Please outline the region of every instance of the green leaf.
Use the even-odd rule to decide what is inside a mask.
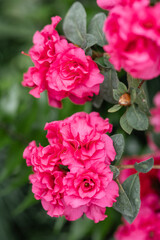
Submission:
[[[139,211],[140,207],[140,202],[141,204],[140,197],[140,188],[139,175],[137,174],[133,174],[125,180],[126,181],[122,184],[124,191],[125,191],[132,206],[133,212],[133,216],[130,216],[126,214],[123,215],[126,220],[130,223],[134,222],[133,221],[136,217]]]
[[[63,27],[64,32],[66,37],[72,42],[77,45],[82,46],[86,41],[86,12],[82,4],[78,2],[75,2],[71,7],[67,13],[64,20]]]
[[[93,105],[97,108],[98,108],[102,105],[101,104],[103,101],[104,100],[110,103],[115,103],[115,101],[113,97],[113,91],[116,87],[117,89],[118,81],[119,81],[118,78],[116,71],[113,69],[106,69],[102,72],[101,72],[104,76],[104,80],[102,84],[100,86],[100,90],[99,95],[94,97],[93,100]]]
[[[116,112],[122,108],[122,106],[118,104],[117,104],[112,107],[108,109],[108,112],[112,113]]]
[[[112,165],[108,166],[110,167],[110,169],[113,173],[113,179],[115,179],[119,176],[120,172],[118,168]]]
[[[121,82],[119,82],[117,90],[120,91],[118,92],[122,94],[121,95],[127,92],[128,92],[128,90],[126,86],[126,85]]]
[[[127,109],[126,116],[128,124],[133,128],[137,130],[143,131],[148,129],[149,123],[148,118],[145,113],[140,110],[137,106],[133,105],[131,106]]]
[[[135,163],[134,165],[135,169],[139,172],[145,173],[149,172],[152,168],[154,164],[154,159],[152,158],[149,159],[139,163]]]
[[[129,91],[128,90],[126,86],[126,85],[119,81],[117,89],[116,88],[113,92],[113,96],[116,101],[119,101],[120,97],[125,93]]]
[[[141,80],[140,79],[136,79],[134,78],[129,74],[127,74],[127,78],[129,89],[132,88],[137,88],[139,85]]]
[[[133,217],[133,211],[131,203],[122,185],[118,182],[117,181],[119,188],[119,198],[118,196],[117,201],[113,204],[113,208],[119,212],[123,215]]]
[[[135,103],[137,96],[137,89],[135,88],[131,88],[130,91],[131,100],[131,104]]]
[[[86,42],[84,42],[84,45],[83,43],[81,47],[85,50],[86,50],[96,44],[97,42],[96,38],[91,34],[86,34]]]
[[[99,13],[95,15],[92,19],[89,25],[88,30],[89,33],[95,36],[96,40],[97,40],[97,44],[102,47],[107,43],[103,30],[104,20],[105,22],[106,16],[104,13]]]
[[[124,138],[122,134],[114,134],[116,135],[112,135],[111,137],[113,141],[113,143],[116,153],[115,161],[116,159],[116,161],[120,160],[124,151],[125,143]]]
[[[131,134],[131,133],[133,129],[128,123],[126,116],[126,113],[125,113],[121,116],[120,120],[120,124],[122,128],[126,133]]]
[[[144,86],[142,86],[141,89],[137,89],[137,95],[135,103],[137,103],[140,110],[141,110],[147,114],[148,115],[150,115],[150,113],[147,99],[146,94],[144,90]]]

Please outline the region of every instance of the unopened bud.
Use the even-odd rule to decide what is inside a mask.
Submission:
[[[131,104],[131,98],[129,93],[124,93],[119,99],[119,104],[122,106],[130,106]]]

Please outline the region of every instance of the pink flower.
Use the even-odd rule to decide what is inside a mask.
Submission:
[[[118,185],[112,180],[113,174],[107,166],[103,163],[96,162],[95,164],[86,169],[82,167],[82,168],[73,167],[64,179],[64,183],[65,191],[64,199],[69,209],[65,213],[67,220],[75,220],[81,216],[85,213],[87,217],[95,221],[96,223],[103,220],[107,217],[105,214],[105,207],[111,207],[116,200],[116,197],[118,197]],[[76,213],[78,210],[78,216]]]
[[[42,200],[41,201],[43,207],[51,217],[58,217],[63,215],[65,207],[64,202],[64,194],[63,179],[65,176],[65,172],[64,172],[57,167],[53,173],[45,172],[37,172],[29,176],[30,181],[32,184],[32,192],[34,193],[34,197],[38,200]]]
[[[90,56],[86,56],[83,49],[79,48],[72,44],[67,42],[64,38],[59,35],[55,28],[61,19],[61,18],[57,16],[51,18],[53,24],[45,26],[43,30],[39,32],[38,30],[33,37],[34,46],[30,49],[29,54],[31,58],[35,65],[35,67],[30,67],[27,73],[24,74],[24,78],[22,84],[23,86],[32,88],[30,94],[39,99],[41,93],[46,90],[47,91],[49,103],[51,106],[61,108],[62,106],[61,100],[67,97],[69,97],[71,101],[77,104],[83,104],[87,101],[90,101],[94,94],[99,94],[100,84],[104,81],[104,76],[100,72],[96,63],[92,60]]]
[[[58,33],[55,29],[57,25],[61,20],[62,19],[58,16],[50,18],[52,22],[50,25],[46,25],[40,32],[38,31],[34,34],[33,39],[34,46],[30,49],[29,53],[33,62],[35,63],[36,67],[40,68],[42,63],[47,66],[48,66],[49,63],[53,62],[53,61],[55,57],[55,43],[60,40],[60,37]]]
[[[87,101],[90,101],[93,94],[98,94],[99,92],[100,83],[102,83],[104,79],[103,75],[100,72],[95,62],[91,58],[90,56],[86,56],[84,50],[73,45],[68,43],[64,38],[63,40],[59,41],[55,44],[56,54],[56,60],[51,64],[46,76],[46,79],[48,83],[49,88],[55,92],[53,99],[60,102],[61,99],[68,96],[74,103],[79,104],[83,104]]]
[[[25,158],[27,163],[27,166],[32,166],[34,172],[53,172],[55,168],[56,165],[62,164],[61,159],[60,161],[60,156],[62,149],[57,145],[42,147],[40,144],[38,148],[35,144],[35,141],[34,141],[29,144],[29,145],[25,150],[23,154],[23,158]]]
[[[116,200],[118,193],[118,186],[113,180],[113,174],[110,169],[105,163],[110,164],[110,162],[114,160],[116,154],[112,139],[105,132],[112,132],[112,125],[110,124],[108,119],[102,119],[98,113],[94,112],[88,114],[84,112],[80,112],[62,121],[58,121],[47,123],[45,127],[48,131],[47,136],[50,144],[43,148],[40,144],[37,148],[35,141],[33,141],[28,145],[24,151],[23,156],[26,160],[28,166],[32,166],[34,174],[30,175],[29,179],[32,184],[32,191],[36,199],[41,201],[43,207],[51,217],[56,217],[64,215],[69,220],[74,220],[79,218],[85,213],[87,217],[97,222],[104,220],[107,216],[105,214],[106,207],[111,207]]]
[[[155,211],[152,205],[146,203],[149,199],[146,199],[142,204],[140,211],[137,217],[132,224],[127,223],[129,222],[124,221],[124,225],[121,225],[118,229],[115,235],[115,239],[118,240],[135,240],[138,236],[138,240],[147,240],[151,239],[156,240],[160,239],[160,231],[159,227],[160,223],[160,214],[159,209],[160,211],[160,205]],[[150,197],[149,202],[151,199],[151,203],[154,203],[154,207],[156,204],[156,207],[159,200],[157,196],[154,195],[150,196],[150,195],[146,198]]]
[[[150,120],[151,125],[155,126],[154,127],[154,131],[158,133],[160,133],[160,92],[158,92],[154,98],[154,103],[156,107],[151,109],[151,111],[150,109],[151,113],[152,117],[151,115]]]
[[[121,0],[97,0],[97,5],[101,8],[106,10],[110,10],[117,5],[121,3]]]
[[[89,114],[82,112],[75,114],[69,118],[68,118],[63,121],[47,123],[45,128],[48,132],[47,137],[51,145],[52,144],[61,144],[62,148],[64,149],[62,155],[61,153],[61,158],[63,165],[67,165],[71,167],[77,165],[89,167],[93,163],[97,161],[100,162],[104,162],[109,165],[115,158],[116,153],[114,148],[112,139],[107,135],[105,133],[112,130],[112,126],[109,123],[108,119],[103,120],[98,113],[93,113]]]
[[[145,6],[149,5],[149,1],[147,0],[97,0],[97,2],[98,6],[102,8],[103,9],[107,10],[111,10],[112,8],[117,6],[118,5],[124,5],[122,6],[128,5],[132,6],[134,5],[138,5],[139,3],[139,6]]]
[[[130,5],[123,6],[119,5],[112,10],[109,15],[104,25],[104,31],[109,44],[104,47],[105,51],[110,55],[110,60],[114,65],[117,70],[123,68],[128,72],[135,78],[141,78],[145,80],[154,78],[160,74],[160,30],[160,21],[158,21],[159,18],[160,4],[157,4],[153,7],[149,7],[141,6],[141,11],[139,11],[139,5],[129,6]]]
[[[37,69],[36,67],[30,67],[28,70],[28,72],[24,74],[24,76],[22,84],[25,87],[31,87],[32,89],[29,93],[35,97],[38,98],[40,98],[40,93],[42,93],[45,89],[45,80],[46,68]]]

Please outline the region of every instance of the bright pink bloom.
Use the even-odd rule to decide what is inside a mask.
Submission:
[[[58,217],[63,215],[64,213],[65,206],[63,196],[64,198],[64,193],[63,178],[64,178],[66,174],[58,167],[56,167],[54,172],[53,173],[45,172],[37,172],[29,176],[30,181],[32,184],[32,192],[34,193],[34,197],[38,200],[42,200],[41,201],[43,207],[51,217]]]
[[[42,147],[40,144],[38,148],[35,144],[35,141],[32,141],[29,145],[25,150],[23,154],[23,158],[25,158],[27,163],[27,166],[32,166],[34,172],[53,172],[56,165],[61,164],[62,164],[61,159],[60,161],[60,156],[62,149],[61,147],[57,145],[52,145],[54,146],[49,145],[45,147]]]
[[[118,5],[124,5],[122,6],[128,5],[132,6],[134,5],[138,5],[138,3],[141,8],[141,6],[145,6],[149,5],[149,1],[147,0],[97,0],[97,2],[98,6],[102,8],[103,9],[107,10],[111,10],[112,8],[117,6]]]
[[[36,67],[29,67],[28,72],[24,74],[24,76],[22,84],[25,87],[30,87],[33,89],[28,92],[36,98],[40,98],[40,93],[42,93],[45,89],[45,80],[46,68],[37,69]]]
[[[80,112],[62,121],[58,121],[47,123],[45,127],[48,131],[47,135],[50,145],[43,147],[40,144],[37,148],[35,141],[33,141],[28,145],[24,151],[23,156],[26,160],[28,166],[32,166],[34,173],[29,178],[32,185],[32,190],[36,199],[41,201],[43,207],[51,217],[56,217],[64,215],[69,220],[74,220],[79,218],[85,213],[88,218],[92,219],[96,222],[103,220],[107,217],[105,214],[106,207],[111,207],[116,200],[118,193],[118,186],[113,180],[113,174],[105,163],[110,164],[114,159],[116,154],[112,139],[105,132],[112,132],[112,125],[110,124],[108,119],[102,119],[98,113],[94,112],[88,114],[84,112]]]
[[[116,197],[118,197],[118,186],[112,179],[114,174],[110,171],[109,166],[107,166],[103,163],[96,162],[95,164],[86,169],[82,167],[72,167],[71,171],[67,175],[64,179],[64,183],[65,191],[64,199],[68,207],[70,207],[71,213],[67,208],[67,213],[65,213],[67,220],[75,220],[81,216],[85,213],[87,217],[95,221],[96,223],[103,220],[107,217],[105,214],[105,207],[111,207],[116,200]],[[76,213],[77,209],[79,213],[77,217]]]
[[[159,199],[157,196],[153,195],[149,195],[142,204],[141,208],[137,217],[132,224],[130,224],[124,220],[124,225],[121,225],[118,229],[115,235],[115,239],[118,240],[135,240],[138,236],[138,240],[149,240],[151,239],[156,240],[160,239],[160,227],[159,229],[160,223],[160,214],[159,209],[160,211],[160,204],[158,207],[158,203]],[[156,210],[155,211],[154,207],[157,206]],[[151,199],[146,199],[149,197]]]
[[[36,142],[34,141],[30,142],[29,144],[25,149],[23,153],[23,158],[27,160],[26,161],[27,166],[32,166],[31,162],[32,154],[33,156],[32,152],[33,152],[36,147],[37,149]]]
[[[155,126],[154,127],[154,131],[158,133],[160,133],[160,92],[158,92],[154,98],[154,103],[156,107],[151,109],[151,113],[152,117],[151,115],[150,120],[151,125]]]
[[[92,60],[90,56],[86,56],[84,50],[73,45],[74,44],[69,43],[64,39],[57,42],[55,46],[56,52],[56,60],[51,64],[48,72],[46,76],[46,79],[48,83],[49,88],[55,92],[55,95],[53,96],[53,100],[59,101],[59,106],[61,105],[60,100],[63,98],[68,96],[74,103],[79,104],[83,104],[87,101],[90,101],[94,94],[98,95],[99,91],[100,83],[103,83],[104,77],[100,72],[98,68],[96,63]]]
[[[61,159],[63,164],[71,167],[77,165],[89,167],[93,163],[97,161],[100,162],[104,162],[109,165],[115,158],[116,153],[114,148],[112,139],[104,133],[112,131],[112,127],[109,123],[108,119],[103,120],[98,113],[94,113],[89,114],[82,112],[75,114],[68,118],[63,121],[52,122],[46,124],[45,128],[48,132],[47,137],[51,145],[52,144],[61,144],[63,149],[63,153],[61,155]]]
[[[61,100],[67,97],[71,98],[71,101],[77,104],[83,104],[87,101],[90,101],[94,94],[99,94],[100,84],[104,81],[104,76],[100,72],[97,65],[90,56],[86,56],[84,50],[70,43],[58,34],[55,28],[61,19],[61,18],[57,16],[52,18],[52,24],[45,26],[41,32],[37,31],[34,36],[33,39],[34,46],[30,49],[29,54],[31,58],[35,65],[35,67],[30,67],[27,73],[24,74],[24,78],[22,84],[23,86],[33,88],[30,92],[34,97],[39,98],[41,93],[45,90],[47,90],[49,103],[51,106],[60,108],[62,105]]]
[[[36,67],[37,67],[41,68],[41,64],[43,64],[47,66],[54,60],[55,56],[55,43],[60,40],[60,37],[58,33],[55,29],[57,25],[61,20],[62,19],[58,16],[50,18],[52,22],[50,25],[46,25],[40,32],[38,31],[34,34],[33,39],[34,46],[30,49],[29,53],[33,62],[35,63]]]
[[[142,6],[139,9],[139,5],[129,6],[130,5],[122,6],[120,5],[114,8],[110,13],[104,25],[104,31],[109,44],[104,47],[105,51],[110,55],[110,60],[114,65],[117,70],[123,68],[128,72],[135,78],[140,78],[145,80],[154,78],[160,74],[160,23],[159,18],[160,4],[157,4],[153,7],[148,7]]]

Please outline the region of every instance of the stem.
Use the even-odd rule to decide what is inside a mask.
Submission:
[[[121,165],[117,166],[120,170],[127,169],[134,169],[134,165]],[[154,169],[160,169],[160,165],[155,165],[151,168]]]
[[[143,84],[145,81],[146,80],[142,80],[139,85],[138,88],[139,90]]]
[[[93,50],[92,53],[92,58],[93,60],[97,58],[103,57],[103,54],[105,53],[97,52]]]

